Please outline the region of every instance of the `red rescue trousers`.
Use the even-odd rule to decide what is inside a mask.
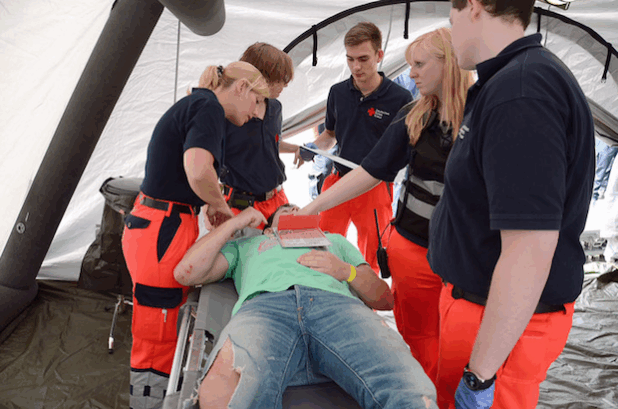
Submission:
[[[493,409],[533,409],[537,406],[540,384],[545,378],[548,369],[561,353],[565,345],[571,328],[574,309],[574,303],[564,304],[566,311],[538,314],[534,314],[530,322],[508,357],[497,373]],[[441,321],[438,372],[437,379],[438,404],[441,409],[454,408],[454,395],[463,373],[464,367],[468,363],[483,315],[485,307],[462,299],[453,299],[452,294],[452,284],[443,287],[440,299],[440,317]]]
[[[286,195],[283,189],[281,189],[271,198],[267,200],[263,201],[259,201],[254,202],[253,207],[257,210],[261,212],[267,220],[280,206],[289,203]],[[236,215],[240,213],[242,210],[235,208],[231,208],[232,212]],[[262,225],[258,226],[259,229],[263,229],[265,227],[263,223]],[[229,200],[229,194],[226,198],[226,200]]]
[[[161,210],[141,205],[140,200],[143,194],[139,193],[131,214],[126,217],[122,243],[126,263],[133,281],[134,297],[132,327],[133,341],[131,355],[131,370],[150,370],[157,373],[170,374],[177,337],[177,329],[176,325],[180,306],[186,301],[189,288],[181,285],[174,278],[173,271],[186,252],[196,241],[199,231],[197,215],[193,213],[181,213],[170,210]]]
[[[427,249],[412,242],[402,236],[392,227],[387,249],[389,267],[392,277],[392,287],[395,303],[393,312],[399,332],[409,346],[413,355],[421,365],[431,380],[435,383],[437,374],[439,335],[439,303],[440,295],[443,285],[441,278],[432,271],[427,260]]]
[[[357,237],[358,247],[363,256],[375,272],[379,274],[379,267],[377,261],[378,235],[374,213],[374,209],[377,210],[378,221],[381,231],[386,228],[392,216],[392,185],[382,182],[371,190],[357,197],[321,213],[320,228],[325,231],[346,236],[349,225],[353,222],[357,230]],[[342,178],[334,173],[325,178],[322,191],[326,191]]]

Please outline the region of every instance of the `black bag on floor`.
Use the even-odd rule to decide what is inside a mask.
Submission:
[[[105,199],[105,203],[100,227],[97,232],[95,240],[88,249],[82,261],[78,287],[96,291],[108,291],[118,294],[130,296],[132,292],[132,282],[123,256],[121,240],[124,227],[124,216],[132,210],[135,199],[140,189],[142,178],[107,178],[99,190]]]

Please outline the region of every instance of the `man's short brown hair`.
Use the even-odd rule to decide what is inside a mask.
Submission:
[[[344,46],[356,46],[366,41],[370,41],[375,51],[381,50],[382,42],[382,37],[379,28],[374,24],[370,22],[360,22],[350,29],[346,34],[344,38]]]
[[[269,44],[261,42],[257,42],[247,48],[239,60],[250,63],[258,69],[269,83],[282,82],[287,85],[293,78],[294,69],[292,61],[288,54]]]
[[[485,10],[491,15],[495,17],[501,17],[511,22],[519,21],[525,29],[530,23],[532,14],[534,7],[535,0],[477,0],[483,5]],[[464,9],[467,5],[469,0],[451,0],[453,8],[460,10]]]

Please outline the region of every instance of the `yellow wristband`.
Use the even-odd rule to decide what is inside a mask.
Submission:
[[[351,269],[350,275],[346,281],[349,283],[353,281],[356,277],[356,268],[352,265],[350,265]]]

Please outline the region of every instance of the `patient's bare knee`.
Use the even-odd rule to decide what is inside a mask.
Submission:
[[[201,385],[199,391],[199,400],[200,408],[206,408],[221,409],[226,408],[240,380],[240,373],[233,367],[234,361],[234,354],[233,345],[228,337],[221,349],[219,350],[215,359]]]

